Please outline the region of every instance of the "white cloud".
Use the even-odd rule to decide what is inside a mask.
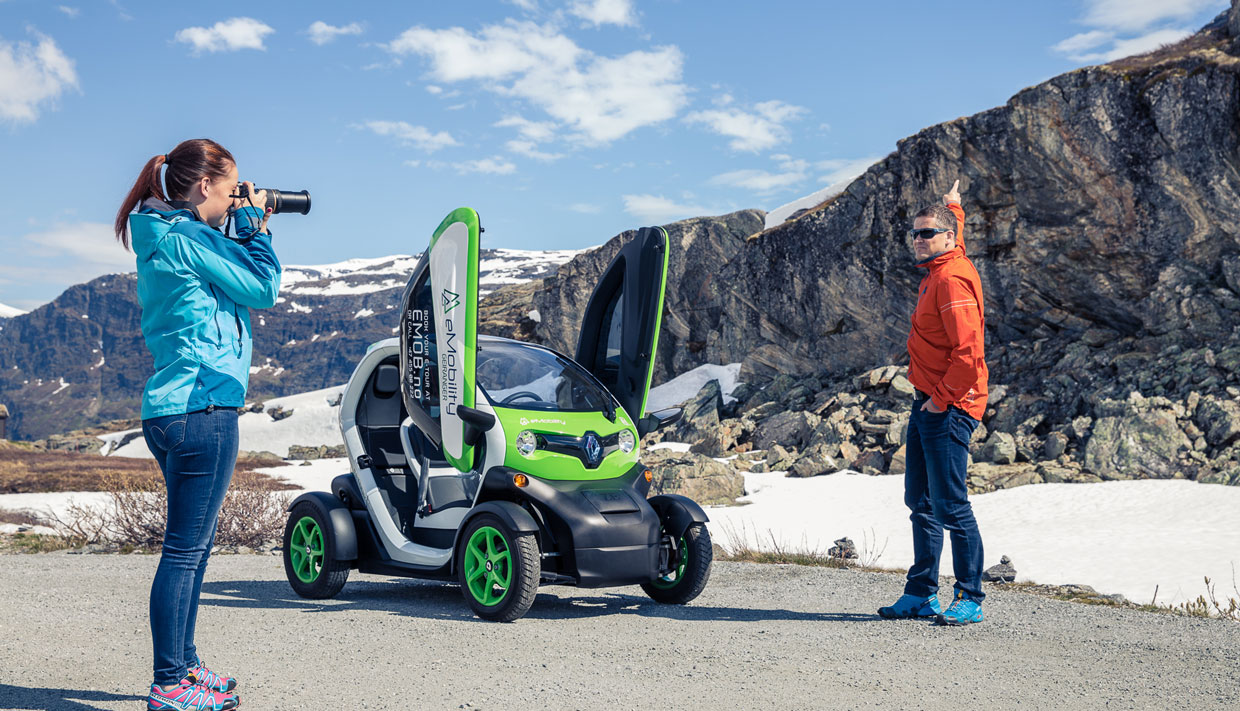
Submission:
[[[664,197],[647,194],[637,194],[633,195],[623,195],[622,198],[626,212],[640,219],[654,223],[664,223],[702,215],[710,212],[707,208],[691,203],[680,203]]]
[[[1182,24],[1202,12],[1226,7],[1226,0],[1086,0],[1085,14],[1080,23],[1093,28],[1069,37],[1051,46],[1052,50],[1074,61],[1085,63],[1108,62],[1124,57],[1148,52],[1166,44],[1174,43],[1191,34],[1191,30]]]
[[[817,179],[820,183],[832,186],[842,183],[849,183],[862,174],[871,166],[879,160],[880,156],[869,156],[855,159],[836,159],[819,162],[815,164],[815,169],[828,171]],[[841,189],[847,185],[842,185]]]
[[[564,153],[555,153],[540,151],[537,147],[537,143],[532,141],[515,139],[506,142],[506,148],[511,152],[526,156],[540,161],[549,162],[557,160],[564,157]]]
[[[537,0],[504,0],[507,2],[521,9],[528,11],[533,11],[537,10]]]
[[[729,144],[732,149],[740,151],[757,151],[767,149],[788,140],[789,134],[784,124],[805,114],[807,109],[779,101],[775,100],[756,104],[750,111],[739,108],[724,108],[692,112],[686,116],[685,121],[692,124],[703,124],[715,133],[734,138]]]
[[[320,46],[332,42],[337,36],[356,35],[361,35],[364,28],[357,22],[342,26],[333,26],[322,21],[316,21],[310,25],[307,31],[312,42]]]
[[[444,90],[440,87],[436,85],[428,85],[424,88],[427,92],[433,95],[437,95],[442,94]]]
[[[79,16],[80,12],[79,8],[61,5],[57,7],[60,12],[71,18],[75,19]]]
[[[49,228],[14,239],[6,236],[0,237],[20,251],[21,258],[0,263],[0,281],[11,286],[6,292],[34,295],[47,290],[53,285],[55,289],[88,281],[104,274],[135,271],[134,255],[125,249],[116,241],[110,224],[98,222],[56,223]],[[28,309],[40,305],[38,301],[11,300],[8,302]]]
[[[788,188],[802,183],[809,178],[810,165],[808,161],[797,159],[784,155],[771,156],[779,163],[777,172],[753,169],[743,169],[720,174],[710,179],[708,184],[742,188],[762,194],[767,194]]]
[[[36,46],[26,42],[9,43],[0,37],[0,118],[16,122],[32,122],[38,117],[41,105],[53,102],[67,90],[78,88],[78,80],[73,61],[63,54],[52,38],[36,32],[30,31],[37,40]]]
[[[493,157],[451,164],[462,174],[475,173],[502,175],[514,173],[516,169],[516,165],[497,156]]]
[[[615,24],[621,26],[636,26],[636,14],[631,0],[574,0],[568,7],[569,13],[584,20],[597,27],[606,24]]]
[[[1190,18],[1198,13],[1216,6],[1221,11],[1226,4],[1224,0],[1086,0],[1087,11],[1083,20],[1085,24],[1098,27],[1105,27],[1127,32],[1139,32],[1156,23],[1171,19],[1183,21]]]
[[[276,32],[273,28],[258,20],[247,17],[238,17],[219,22],[209,28],[201,27],[191,27],[178,31],[175,36],[176,41],[192,45],[195,53],[208,52],[231,51],[246,49],[266,50],[263,40],[266,35]]]
[[[1056,49],[1068,55],[1071,60],[1089,63],[1108,62],[1125,57],[1146,53],[1162,46],[1176,42],[1192,34],[1188,29],[1164,29],[1154,31],[1144,35],[1127,39],[1107,39],[1112,45],[1103,51],[1093,52],[1071,52],[1060,49],[1060,45],[1073,41],[1073,37],[1055,46]]]
[[[539,122],[531,121],[519,115],[515,115],[504,118],[493,125],[497,127],[516,127],[521,137],[527,140],[537,142],[545,142],[555,138],[555,124],[551,122]]]
[[[574,203],[567,206],[566,208],[570,211],[582,214],[599,214],[602,210],[601,206],[588,203]]]
[[[654,125],[674,117],[686,102],[686,86],[681,82],[683,55],[675,46],[635,51],[616,57],[602,57],[582,48],[553,27],[529,22],[509,20],[505,24],[485,26],[475,34],[459,27],[439,30],[413,26],[386,46],[396,56],[415,54],[428,59],[432,79],[442,83],[476,81],[489,91],[543,110],[558,126],[574,132],[571,139],[594,144],[606,144],[642,127]]]
[[[411,145],[429,153],[446,147],[460,145],[449,133],[443,131],[433,132],[425,127],[412,125],[403,121],[370,121],[361,125],[365,128],[380,136],[390,136],[396,138],[406,145]]]

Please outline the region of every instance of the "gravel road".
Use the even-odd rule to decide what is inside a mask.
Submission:
[[[243,709],[635,709],[639,708],[766,709],[1235,709],[1240,698],[1240,625],[1060,602],[994,589],[986,603],[987,622],[965,628],[939,628],[922,621],[884,621],[872,613],[900,593],[900,576],[803,567],[717,563],[705,593],[689,607],[658,606],[635,588],[602,590],[544,587],[528,616],[512,624],[483,623],[469,613],[456,586],[355,574],[338,599],[319,603],[299,599],[287,587],[279,557],[232,555],[212,558],[198,622],[198,646],[212,666],[240,677]],[[0,556],[0,709],[136,709],[143,698],[151,673],[146,600],[157,560],[152,556],[52,554]]]

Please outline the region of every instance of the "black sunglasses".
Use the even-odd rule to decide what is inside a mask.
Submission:
[[[925,228],[921,229],[914,229],[909,231],[910,237],[915,240],[918,239],[927,240],[932,239],[938,234],[951,231],[950,229],[944,228]]]

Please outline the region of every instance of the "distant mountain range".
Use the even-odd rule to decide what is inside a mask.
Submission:
[[[111,420],[138,416],[142,389],[154,366],[140,333],[135,273],[108,275],[71,287],[51,302],[24,314],[15,308],[13,316],[0,320],[0,402],[9,406],[8,435],[14,439],[34,439]],[[420,255],[400,255],[373,259],[357,259],[330,265],[285,267],[279,301],[274,308],[253,313],[256,339],[249,397],[255,400],[313,390],[344,382],[368,345],[397,331],[396,303]],[[580,251],[533,251],[485,248],[480,255],[480,293],[548,276]]]

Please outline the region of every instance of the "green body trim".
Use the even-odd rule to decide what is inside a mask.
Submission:
[[[323,533],[314,517],[305,516],[298,521],[290,538],[289,554],[292,567],[299,580],[304,583],[313,583],[318,577],[322,569],[324,556],[324,546]]]
[[[503,407],[493,407],[506,440],[504,465],[543,479],[560,480],[586,480],[609,479],[624,475],[638,460],[639,445],[635,427],[622,407],[616,406],[616,422],[610,422],[603,412],[570,412],[527,410]],[[589,430],[604,438],[626,428],[634,433],[635,441],[634,450],[628,453],[617,450],[606,456],[597,469],[587,469],[582,461],[574,456],[537,449],[529,458],[520,453],[516,446],[516,438],[524,429],[539,434],[556,434],[582,437]]]
[[[642,400],[641,410],[633,416],[639,420],[644,417],[654,368],[661,325],[661,320],[664,303],[670,247],[669,236],[664,228],[659,227],[663,240],[663,263],[660,278],[661,280],[657,307],[655,311],[655,325],[650,350],[650,359],[646,376],[645,389]]]
[[[502,533],[493,527],[484,526],[474,532],[467,543],[464,555],[464,570],[466,584],[475,600],[486,607],[498,605],[505,597],[511,587],[513,572],[512,556]]]
[[[449,227],[456,223],[464,223],[468,231],[467,264],[464,293],[456,295],[463,307],[463,326],[461,355],[463,363],[462,367],[461,404],[473,408],[476,404],[476,374],[478,294],[478,267],[481,229],[479,216],[473,208],[461,207],[447,215],[434,232],[427,250],[428,254],[433,250],[438,240]],[[464,445],[461,457],[455,457],[445,449],[444,458],[457,469],[464,472],[472,469],[474,465],[474,447]],[[432,290],[443,291],[434,282],[432,273]],[[460,306],[454,306],[447,311],[455,311]],[[443,335],[437,333],[437,339]]]

